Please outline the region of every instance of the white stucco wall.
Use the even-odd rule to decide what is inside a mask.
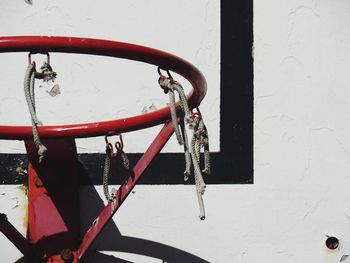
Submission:
[[[115,217],[115,223],[121,234],[111,231],[113,237],[130,236],[154,241],[186,251],[213,263],[300,262],[316,262],[320,263],[339,262],[343,255],[350,254],[350,199],[348,188],[350,184],[350,127],[347,112],[350,106],[349,76],[348,72],[350,55],[350,35],[348,31],[350,4],[347,0],[290,1],[270,0],[266,1],[254,1],[254,162],[254,185],[210,185],[205,195],[207,218],[203,223],[197,219],[197,206],[193,186],[137,186],[134,193],[128,199]],[[20,227],[24,211],[14,206],[25,201],[18,187],[12,186],[2,186],[0,198],[1,209],[9,214],[10,220]],[[83,6],[80,13],[84,16],[97,37],[104,37],[106,32],[118,37],[118,30],[111,32],[87,20],[102,16],[92,8]],[[20,255],[0,236],[0,251],[7,251],[4,262],[11,262]],[[16,12],[30,12],[24,3],[6,1],[8,5],[2,4],[2,9]],[[137,262],[163,262],[159,259],[119,253],[118,257]],[[340,239],[339,248],[333,251],[327,249],[324,243],[327,235],[334,235]],[[130,35],[129,40],[137,43],[153,45],[152,40],[145,31],[141,39],[137,33]],[[82,28],[69,27],[73,23],[61,23],[51,29],[63,27],[67,34],[84,34]],[[69,22],[77,18],[67,17],[68,8],[58,12],[48,9],[46,17],[56,16]],[[176,48],[163,36],[155,46],[171,51]],[[183,48],[184,57],[198,61],[191,50],[198,50],[198,44],[192,48]],[[96,244],[100,250],[117,250],[105,240]],[[82,196],[91,201],[93,189],[84,187],[81,192]],[[117,17],[118,8],[108,8],[105,13]],[[91,211],[84,202],[81,211],[88,218]],[[54,2],[35,1],[34,9]],[[39,29],[28,28],[20,33],[41,33]],[[179,3],[171,1],[172,8]],[[210,52],[212,45],[208,47],[205,51]],[[190,5],[200,2],[190,1]],[[210,13],[213,8],[206,8]],[[138,23],[132,19],[131,24]],[[205,4],[212,5],[213,1]]]
[[[247,262],[255,262],[260,256],[260,261],[281,262],[339,262],[342,255],[350,253],[349,218],[349,196],[346,192],[350,182],[349,173],[349,131],[350,127],[347,112],[350,105],[349,75],[348,71],[350,54],[348,48],[350,41],[350,34],[347,28],[349,21],[350,3],[346,1],[254,1],[254,73],[255,109],[254,134],[255,184],[247,187],[256,198],[251,208],[255,210],[257,219],[244,231],[257,237],[250,240],[241,236],[252,249],[245,251]],[[326,235],[335,235],[341,239],[339,249],[333,252],[326,249],[324,242]],[[242,203],[249,196],[247,192],[238,198]]]

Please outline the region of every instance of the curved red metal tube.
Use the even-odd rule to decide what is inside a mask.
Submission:
[[[205,96],[207,87],[205,78],[202,74],[195,66],[179,57],[173,55],[159,50],[138,45],[120,42],[85,38],[67,37],[33,36],[9,36],[7,37],[0,37],[0,53],[11,52],[20,52],[43,53],[53,52],[87,54],[106,56],[134,60],[151,64],[158,66],[163,69],[173,71],[179,74],[185,78],[191,83],[193,90],[187,95],[189,102],[191,108],[197,107]],[[165,122],[171,118],[169,107],[166,107],[153,112],[127,118],[109,121],[81,124],[46,126],[39,127],[39,132],[41,137],[70,137],[77,138],[90,137],[104,135],[111,131],[121,133],[151,127]],[[32,128],[29,126],[0,126],[0,139],[26,139],[32,137]]]

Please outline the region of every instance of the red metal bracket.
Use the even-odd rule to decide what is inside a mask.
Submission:
[[[48,149],[42,163],[38,164],[38,154],[34,143],[30,140],[25,141],[27,151],[29,159],[28,174],[28,197],[29,201],[28,218],[28,239],[24,238],[7,220],[6,215],[0,214],[0,230],[27,258],[32,259],[34,255],[40,255],[36,262],[79,262],[127,197],[140,179],[144,172],[172,135],[173,131],[172,123],[168,122],[163,127],[152,143],[133,168],[130,175],[116,193],[116,198],[107,204],[85,235],[79,247],[80,224],[79,205],[79,182],[78,161],[74,139],[47,139],[43,140]],[[42,251],[41,255],[36,251]]]
[[[79,247],[80,237],[79,185],[78,158],[74,139],[44,139],[43,142],[48,148],[44,158],[40,164],[38,162],[39,157],[34,142],[30,140],[25,141],[29,161],[28,172],[28,237],[31,242],[44,251],[43,262],[66,262],[61,258],[67,257],[67,251],[71,251],[72,255],[75,250]],[[78,262],[76,256],[75,259],[68,262]]]

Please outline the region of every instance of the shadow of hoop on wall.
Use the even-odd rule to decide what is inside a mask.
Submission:
[[[95,242],[90,250],[84,258],[84,262],[90,263],[94,262],[105,263],[137,263],[98,252],[100,251],[121,252],[140,255],[161,260],[165,263],[181,263],[185,262],[198,263],[208,263],[209,261],[203,259],[186,251],[164,244],[150,240],[122,235],[114,221],[110,221]],[[81,214],[84,216],[84,220],[81,224],[82,233],[86,232],[90,225],[96,218],[104,206],[103,200],[102,200],[94,187],[90,186],[81,191],[81,200],[85,200],[85,207],[87,203],[89,209],[84,209]]]

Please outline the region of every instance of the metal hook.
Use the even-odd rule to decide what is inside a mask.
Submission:
[[[168,76],[167,78],[169,79],[173,79],[172,75],[171,75],[169,70],[167,69],[162,69],[159,65],[157,69],[159,75],[162,76],[166,77],[162,74],[161,70],[166,71],[166,72]]]
[[[194,108],[196,109],[196,112],[193,111],[193,109],[191,110],[192,116],[193,118],[198,117],[201,119],[202,119],[202,115],[201,112],[198,107]]]
[[[110,157],[114,157],[118,154],[117,153],[113,151],[113,145],[111,143],[107,143],[106,146],[106,150],[105,150],[107,155]]]
[[[123,149],[124,145],[123,141],[122,136],[121,134],[114,134],[110,133],[106,135],[105,134],[106,149],[106,153],[111,157],[116,157]],[[119,142],[118,140],[115,144],[116,151],[114,153],[113,146],[108,140],[108,136],[109,137],[114,135],[119,135]]]
[[[50,64],[50,54],[47,52],[30,52],[28,55],[28,63],[31,64],[32,64],[32,60],[31,55],[35,54],[39,54],[37,53],[47,55],[47,60],[46,62],[49,66]]]
[[[173,78],[169,70],[167,68],[166,70],[161,68],[162,67],[158,66],[157,71],[160,77],[159,76],[158,82],[160,85],[160,81],[166,79],[170,79],[168,80],[173,81]],[[166,71],[166,72],[168,76],[163,75],[161,71],[162,70]]]
[[[118,140],[115,144],[115,146],[118,152],[121,152],[122,151],[124,146],[123,139],[121,134],[119,134],[119,142]]]

